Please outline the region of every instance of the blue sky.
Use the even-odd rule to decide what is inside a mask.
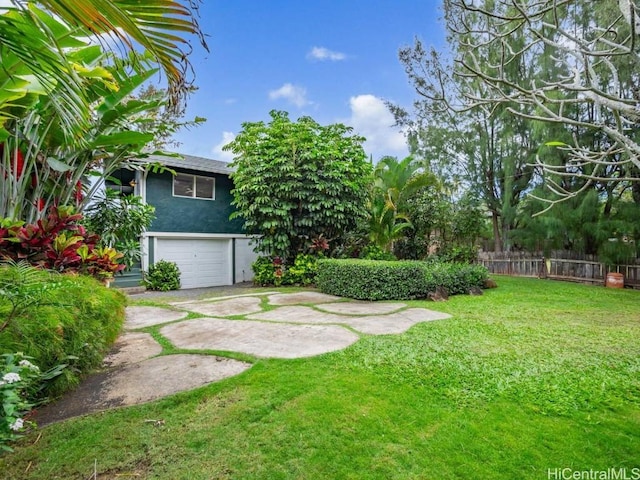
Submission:
[[[273,109],[288,111],[293,120],[307,114],[322,124],[341,122],[354,127],[356,132],[368,138],[365,149],[376,161],[383,155],[405,156],[408,152],[402,134],[392,127],[393,119],[382,103],[383,98],[409,107],[415,95],[397,58],[398,49],[413,42],[416,35],[428,45],[444,46],[444,30],[440,21],[440,0],[365,1],[361,0],[290,1],[276,0],[270,2],[205,0],[201,10],[200,26],[208,36],[209,54],[197,45],[191,57],[199,90],[190,100],[186,117],[202,116],[208,118],[205,124],[192,130],[180,132],[175,138],[183,144],[177,149],[182,153],[230,161],[230,155],[219,148],[241,130],[242,122],[268,120],[268,112]]]

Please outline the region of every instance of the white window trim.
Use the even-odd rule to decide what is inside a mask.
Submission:
[[[191,196],[179,195],[175,193],[175,177],[172,177],[172,196],[178,198],[185,198],[202,200],[215,201],[216,191],[216,178],[202,175],[197,175],[179,172],[178,174],[187,176],[191,176],[193,179],[193,195]],[[196,180],[198,177],[201,178],[209,179],[213,181],[213,195],[211,198],[207,197],[200,197],[196,196]]]

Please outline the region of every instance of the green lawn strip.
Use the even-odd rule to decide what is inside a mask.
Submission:
[[[568,468],[579,470],[640,467],[640,293],[531,279],[497,278],[500,287],[477,297],[458,296],[445,303],[408,302],[412,305],[450,313],[454,318],[422,323],[402,335],[364,336],[348,349],[312,358],[292,360],[257,360],[251,369],[238,376],[153,403],[76,419],[47,427],[35,445],[36,433],[27,437],[11,455],[0,457],[0,470],[9,479],[89,478],[96,459],[99,473],[115,474],[138,472],[141,478],[171,479],[250,478],[288,479],[489,478],[547,479],[547,469]],[[144,421],[163,419],[160,427]]]

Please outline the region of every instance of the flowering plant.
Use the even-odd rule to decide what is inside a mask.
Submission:
[[[8,443],[20,437],[20,432],[24,431],[32,422],[25,419],[25,415],[30,411],[33,406],[29,401],[29,394],[35,392],[43,378],[39,368],[28,360],[29,358],[17,352],[16,354],[1,354],[0,359],[0,398],[2,402],[0,409],[0,450],[11,451]]]

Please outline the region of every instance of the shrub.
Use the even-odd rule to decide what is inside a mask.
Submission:
[[[122,196],[115,190],[105,189],[104,193],[98,196],[85,210],[84,224],[88,231],[95,233],[100,236],[100,243],[104,246],[114,248],[123,254],[123,263],[130,269],[141,257],[140,236],[151,224],[155,217],[155,207],[144,203],[142,197],[131,195]]]
[[[254,274],[253,281],[256,285],[266,286],[273,285],[277,287],[281,285],[302,285],[306,286],[315,283],[316,273],[318,269],[318,260],[321,256],[304,253],[299,253],[294,260],[292,265],[287,266],[280,257],[259,257],[251,266]]]
[[[438,260],[442,262],[457,263],[466,263],[470,264],[476,261],[478,257],[478,248],[470,245],[448,244],[438,249],[437,256]]]
[[[372,244],[365,247],[360,254],[360,259],[373,260],[379,260],[390,261],[397,260],[396,256],[392,253],[384,250],[377,245]]]
[[[364,300],[399,300],[423,298],[440,286],[445,287],[450,295],[465,293],[473,286],[481,288],[488,273],[485,267],[474,265],[408,261],[381,261],[346,259],[342,260],[332,259],[318,262],[318,273],[316,279],[316,286],[325,293]]]
[[[70,275],[48,274],[43,278],[46,272],[39,272],[41,288],[34,290],[33,284],[28,281],[14,288],[13,299],[24,299],[18,313],[14,313],[14,305],[8,297],[0,295],[0,320],[3,324],[11,314],[11,319],[0,333],[0,352],[21,352],[33,358],[33,362],[45,372],[66,363],[70,365],[55,379],[46,385],[41,395],[58,395],[78,384],[80,376],[100,366],[104,355],[115,340],[123,324],[126,298],[122,293],[114,289],[107,289],[94,279],[83,275]],[[14,280],[16,275],[14,266],[1,266],[0,271],[0,284],[8,278]],[[37,296],[33,291],[47,293]]]
[[[298,285],[307,286],[315,283],[315,279],[317,272],[318,257],[310,254],[298,254],[295,259],[293,265],[285,269],[282,284],[285,285]]]
[[[162,259],[149,267],[149,271],[145,273],[143,281],[146,287],[152,290],[166,291],[179,289],[181,285],[180,282],[180,272],[176,263],[163,260]]]
[[[24,261],[34,266],[66,273],[88,273],[99,278],[112,277],[114,273],[124,270],[125,265],[120,262],[123,256],[112,248],[98,247],[100,239],[96,234],[88,234],[85,228],[78,223],[82,220],[82,215],[75,212],[72,206],[52,206],[48,211],[46,217],[33,225],[0,217],[0,260]]]
[[[484,284],[484,280],[488,277],[488,270],[484,267],[479,265],[456,263],[425,263],[425,275],[427,291],[431,292],[435,291],[437,287],[445,287],[449,295],[466,294],[471,287],[483,288]]]
[[[385,261],[350,259],[331,259],[318,262],[318,273],[316,279],[316,285],[322,292],[330,294],[365,300],[411,299],[425,297],[427,293],[423,264],[419,262],[403,261]]]
[[[279,264],[271,257],[262,256],[257,258],[252,265],[252,269],[254,273],[254,278],[253,280],[256,285],[264,286],[273,285],[279,285],[281,274],[276,278],[276,270],[279,270]]]

